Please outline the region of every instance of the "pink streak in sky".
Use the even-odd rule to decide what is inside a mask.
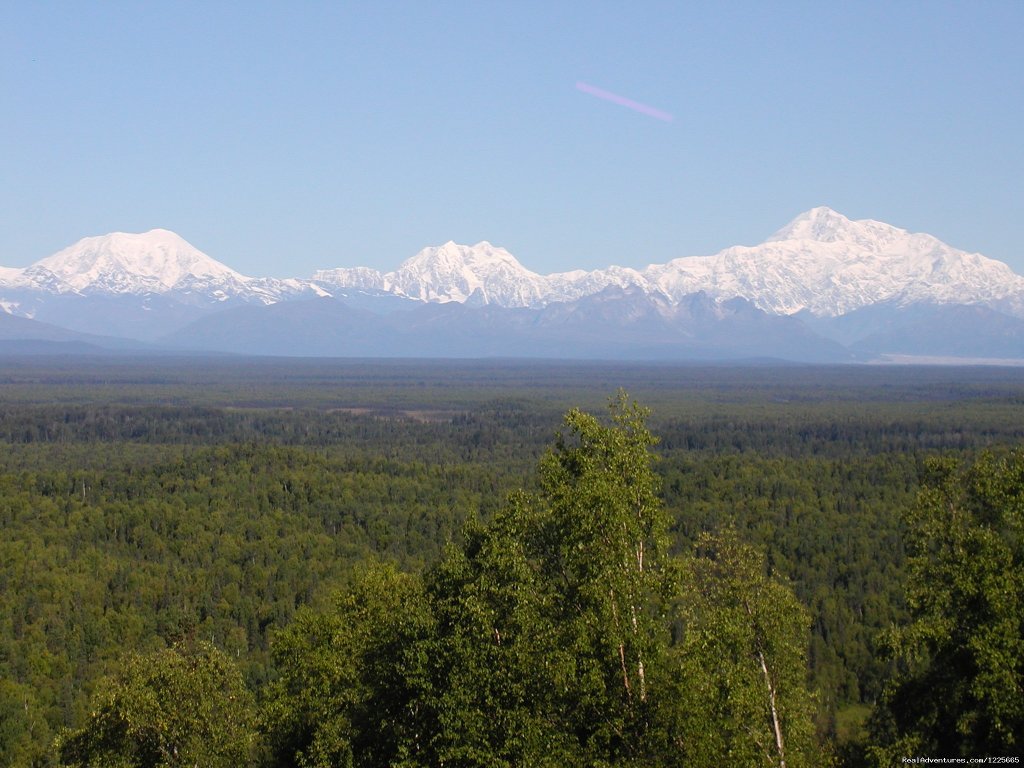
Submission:
[[[596,87],[579,80],[576,84],[576,89],[587,94],[600,98],[666,122],[670,122],[674,119],[672,115],[647,105],[629,99],[611,92]]]

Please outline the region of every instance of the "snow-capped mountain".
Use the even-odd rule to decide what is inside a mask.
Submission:
[[[404,262],[394,271],[382,273],[364,268],[322,270],[315,273],[313,280],[326,286],[386,290],[406,297],[433,302],[467,302],[513,307],[538,306],[551,300],[550,280],[527,269],[508,251],[484,241],[472,246],[459,245],[450,241],[440,246],[425,248]]]
[[[141,234],[117,233],[82,239],[73,245],[37,262],[30,268],[30,272],[52,274],[69,290],[84,293],[163,293],[199,285],[221,285],[238,290],[244,288],[247,278],[196,249],[175,233],[162,229],[155,229]]]
[[[0,307],[7,313],[48,322],[89,333],[120,335],[152,340],[205,314],[236,303],[269,304],[298,297],[324,295],[324,291],[310,281],[246,277],[203,253],[175,233],[159,228],[140,234],[118,233],[86,238],[23,269],[0,268]]]
[[[702,290],[720,299],[743,297],[765,311],[787,315],[806,310],[817,316],[835,317],[882,301],[904,306],[921,302],[944,304],[981,304],[1018,314],[1023,310],[1024,280],[1005,264],[977,254],[957,250],[926,234],[916,234],[873,220],[852,221],[826,207],[818,207],[799,216],[758,246],[732,246],[713,256],[679,258],[661,266],[648,266],[643,275],[657,288],[674,297]]]
[[[653,287],[636,269],[617,267],[588,272],[583,270],[541,275],[526,268],[508,251],[484,241],[472,246],[460,245],[450,241],[441,246],[425,248],[404,262],[395,270],[384,273],[364,267],[320,270],[314,274],[313,280],[328,290],[350,288],[383,290],[402,296],[428,302],[453,302],[495,305],[508,308],[527,307],[538,308],[554,302],[569,301],[600,292],[610,287],[626,288],[639,287],[649,292]]]
[[[274,350],[297,354],[536,354],[600,356],[602,346],[652,355],[777,355],[793,359],[843,359],[843,355],[984,354],[1024,359],[1024,280],[1005,264],[878,221],[853,221],[824,206],[800,215],[759,245],[729,247],[714,255],[685,257],[639,269],[621,266],[542,275],[526,268],[508,251],[484,241],[471,246],[451,242],[423,249],[388,273],[365,267],[320,270],[311,280],[250,278],[211,258],[168,230],[89,237],[24,269],[0,267],[0,311],[82,333],[166,342],[185,348],[193,337],[198,347],[258,351],[279,335],[283,340]]]
[[[719,301],[742,297],[768,313],[787,315],[806,310],[817,316],[835,317],[879,302],[961,304],[983,304],[1024,318],[1024,278],[1013,273],[1007,265],[978,254],[957,250],[926,234],[916,234],[873,220],[853,221],[826,207],[818,207],[799,216],[757,246],[733,246],[711,256],[684,257],[640,270],[615,266],[604,269],[540,275],[525,268],[509,252],[485,242],[470,247],[451,243],[422,250],[394,271],[382,273],[366,268],[322,270],[313,279],[328,289],[349,287],[380,289],[423,301],[492,303],[505,307],[540,307],[553,302],[571,301],[612,287],[635,288],[676,301],[700,291]]]
[[[118,232],[96,237],[87,237],[68,247],[21,270],[6,268],[0,269],[0,287],[60,294],[101,295],[189,294],[219,301],[235,298],[270,303],[297,293],[314,290],[307,281],[252,278],[243,275],[201,252],[175,233],[161,228],[138,234]]]
[[[470,247],[452,242],[422,250],[386,274],[367,267],[318,270],[311,280],[250,278],[202,253],[173,232],[159,229],[140,234],[117,233],[87,238],[24,269],[0,268],[0,291],[36,291],[49,294],[114,295],[172,294],[216,301],[238,300],[270,303],[300,296],[324,295],[343,288],[382,291],[425,302],[465,302],[536,308],[598,293],[610,287],[633,288],[677,302],[700,291],[717,300],[742,298],[768,313],[786,315],[807,311],[817,316],[835,317],[879,302],[959,304],[982,304],[1024,318],[1024,279],[1003,263],[950,247],[928,234],[917,234],[874,220],[853,221],[826,207],[818,207],[799,216],[759,245],[729,247],[714,255],[685,257],[640,269],[612,266],[605,269],[541,275],[526,268],[508,251],[484,241]]]

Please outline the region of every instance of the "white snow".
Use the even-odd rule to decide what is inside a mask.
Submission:
[[[118,293],[160,292],[171,290],[185,281],[206,280],[213,282],[244,283],[245,277],[196,249],[175,233],[162,229],[155,229],[145,233],[135,234],[119,232],[97,237],[87,237],[51,256],[38,261],[34,266],[43,267],[76,291],[106,291]]]
[[[324,291],[309,281],[294,279],[279,280],[247,277],[200,251],[176,234],[163,228],[138,234],[118,232],[96,237],[88,237],[24,269],[0,268],[0,289],[24,289],[47,293],[109,294],[114,295],[178,294],[203,297],[214,302],[225,302],[236,299],[267,304],[298,295],[323,295]]]
[[[852,221],[825,206],[803,213],[758,246],[733,246],[711,256],[684,257],[640,270],[615,266],[593,271],[578,270],[542,276],[525,268],[509,253],[484,241],[472,247],[450,243],[422,250],[394,271],[383,274],[363,268],[319,271],[315,278],[333,286],[381,288],[424,301],[464,301],[477,290],[485,301],[508,307],[535,306],[580,298],[613,287],[632,287],[676,301],[701,290],[717,301],[740,297],[771,313],[785,315],[807,310],[819,316],[837,316],[877,302],[894,301],[904,305],[919,301],[954,303],[982,303],[1024,317],[1024,280],[1004,264],[981,255],[959,251],[926,234],[914,234],[875,220]]]
[[[826,207],[817,207],[798,216],[759,245],[729,247],[714,255],[685,257],[639,269],[615,266],[591,271],[578,270],[542,275],[525,268],[509,251],[485,241],[469,246],[450,242],[425,248],[388,273],[364,267],[319,270],[311,280],[246,277],[203,253],[172,232],[158,228],[142,234],[115,233],[85,239],[24,269],[0,268],[0,307],[13,312],[22,293],[188,294],[219,302],[234,300],[269,304],[301,296],[337,296],[339,289],[385,291],[426,302],[482,302],[508,307],[538,307],[591,295],[609,288],[636,288],[673,304],[699,291],[718,301],[741,297],[768,312],[784,315],[806,310],[820,316],[837,316],[881,301],[908,304],[920,301],[982,304],[1024,318],[1024,279],[1002,262],[952,248],[927,234],[917,234],[874,220],[853,221]]]

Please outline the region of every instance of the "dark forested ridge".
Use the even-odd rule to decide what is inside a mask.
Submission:
[[[807,616],[803,647],[812,723],[814,751],[846,755],[851,765],[884,758],[873,742],[912,745],[922,722],[948,716],[924,711],[914,723],[884,715],[910,685],[929,685],[922,655],[957,652],[934,631],[892,635],[892,627],[936,626],[916,583],[936,579],[923,566],[917,523],[974,547],[988,546],[1000,563],[1020,556],[970,532],[946,529],[918,510],[921,480],[935,477],[934,458],[947,462],[941,493],[975,510],[985,490],[955,490],[961,467],[1007,460],[1024,437],[1024,372],[1018,369],[733,367],[692,367],[580,364],[359,362],[9,359],[0,373],[0,764],[56,765],[55,738],[64,731],[66,761],[88,749],[81,731],[101,704],[123,713],[131,691],[154,689],[153,669],[165,670],[162,681],[203,672],[196,685],[238,691],[252,728],[220,735],[224,760],[287,764],[316,758],[301,742],[302,706],[285,695],[288,675],[323,674],[294,659],[325,659],[323,648],[300,643],[337,635],[337,622],[361,615],[386,636],[394,628],[373,612],[392,609],[364,600],[373,589],[418,596],[406,630],[436,639],[440,610],[452,627],[470,626],[480,606],[509,605],[499,591],[466,602],[490,567],[507,574],[543,572],[541,548],[507,560],[500,525],[525,524],[508,514],[507,495],[518,488],[547,499],[536,470],[565,412],[578,405],[599,414],[620,385],[653,410],[647,425],[659,439],[653,466],[665,517],[664,552],[693,560],[688,595],[730,594],[763,576],[794,597],[793,612]],[[609,731],[559,746],[564,760],[641,760],[609,734],[645,726],[649,744],[699,726],[677,712],[625,709]],[[542,679],[524,656],[477,655],[466,648],[466,675],[492,669],[496,661],[521,674],[472,693],[499,698],[518,690],[508,726],[543,741],[543,727],[524,718],[528,691],[516,685]],[[356,725],[375,695],[358,669],[336,669],[338,692],[364,697],[343,712],[334,745],[348,744],[358,764],[385,764]],[[544,581],[534,584],[540,602],[520,605],[509,621],[544,620],[574,644],[605,642],[559,622],[541,598],[556,588]],[[451,696],[430,705],[446,714],[444,734],[474,728],[468,691],[450,680]],[[693,597],[677,627],[704,627],[709,648],[726,641],[712,629],[734,619]],[[487,745],[436,744],[408,765],[447,761],[484,765]],[[387,650],[345,634],[381,675]],[[681,634],[664,656],[696,675]],[[695,766],[724,745],[706,743],[686,758]],[[994,527],[1011,543],[1020,520],[1011,516]],[[1013,725],[1015,712],[983,708],[975,709]],[[438,647],[450,650],[466,642],[462,629]],[[506,759],[525,754],[528,746],[504,744]],[[709,551],[732,567],[700,566]],[[863,720],[879,701],[871,737]],[[560,726],[580,735],[589,725],[565,722]],[[529,641],[555,654],[547,635]],[[132,765],[178,764],[157,756]],[[135,719],[175,718],[147,709]],[[398,571],[366,570],[368,563],[387,563]],[[690,706],[714,713],[710,702],[694,699]],[[409,744],[398,732],[373,737]],[[402,634],[391,641],[424,648]],[[566,704],[546,698],[551,713]]]

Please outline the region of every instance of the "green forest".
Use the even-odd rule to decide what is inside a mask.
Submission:
[[[1024,751],[1024,370],[1004,368],[697,366],[472,362],[10,358],[0,365],[0,762],[13,766],[889,766],[911,757],[1015,757]]]

